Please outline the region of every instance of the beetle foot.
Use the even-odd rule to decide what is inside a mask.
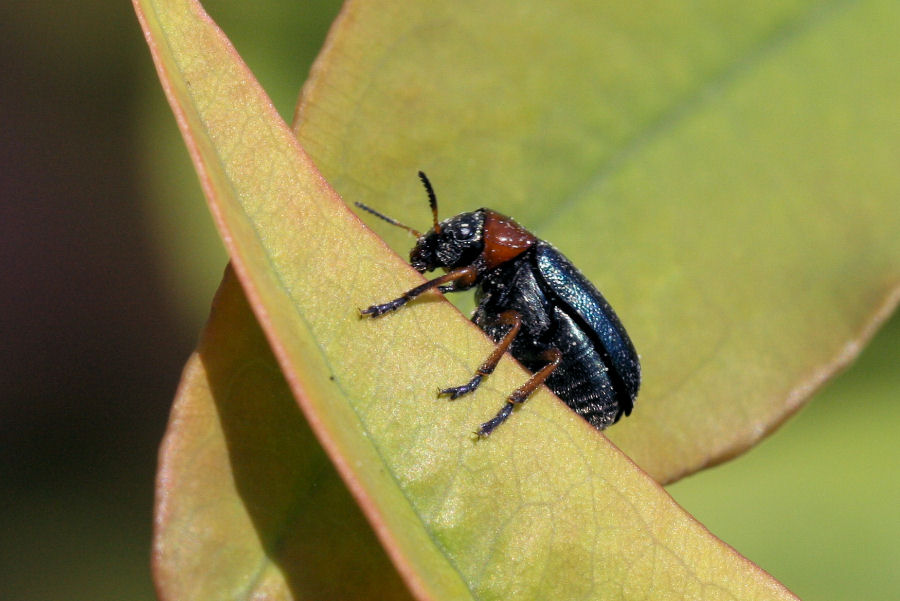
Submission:
[[[467,383],[461,386],[443,389],[439,391],[439,396],[450,396],[450,400],[454,400],[475,390],[480,384],[483,378],[482,374],[478,374]]]
[[[373,305],[365,309],[360,309],[359,312],[361,317],[365,316],[378,317],[384,314],[395,310],[401,307],[407,300],[402,297],[383,304]]]
[[[477,433],[476,433],[479,438],[484,438],[488,436],[501,424],[509,417],[515,405],[513,403],[507,402],[494,418],[482,424]]]

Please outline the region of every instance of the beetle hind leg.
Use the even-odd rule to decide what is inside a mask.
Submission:
[[[498,324],[511,326],[510,330],[506,333],[488,357],[477,370],[475,376],[468,382],[460,386],[443,389],[439,391],[439,395],[448,396],[454,400],[477,389],[485,376],[489,375],[493,372],[502,356],[506,353],[521,328],[521,316],[515,311],[509,310],[502,313],[498,319]]]
[[[563,355],[557,348],[552,348],[542,355],[548,360],[547,365],[537,372],[524,384],[515,390],[508,398],[506,403],[494,418],[482,424],[476,433],[478,437],[486,437],[509,417],[515,405],[523,403],[538,387],[542,385],[558,366]]]
[[[491,432],[508,418],[512,411],[515,405],[507,401],[495,417],[484,423],[480,426],[479,430],[475,433],[478,438],[483,438],[488,436]]]

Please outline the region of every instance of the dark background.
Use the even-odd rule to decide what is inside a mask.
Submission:
[[[206,214],[198,183],[164,98],[130,2],[126,0],[0,2],[0,280],[0,596],[3,600],[154,599],[149,564],[154,475],[157,448],[182,366],[193,348],[226,259]],[[207,1],[205,6],[242,48],[285,117],[290,118],[300,86],[338,8],[339,2],[231,2]]]
[[[58,1],[0,4],[0,195],[0,543],[0,599],[153,599],[148,565],[156,452],[182,366],[192,349],[226,259],[204,209],[198,185],[159,86],[129,1],[91,0],[75,3]],[[674,496],[718,534],[808,599],[896,599],[900,590],[900,511],[900,453],[895,440],[900,386],[900,321],[895,319],[858,364],[770,440],[729,466],[705,472],[673,487]],[[338,7],[338,2],[231,2],[222,0],[205,2],[289,120],[300,85]]]

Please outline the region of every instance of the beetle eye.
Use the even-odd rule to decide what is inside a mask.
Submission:
[[[462,223],[459,227],[455,232],[455,238],[459,240],[463,240],[470,239],[472,236],[474,231],[471,225],[467,223]]]

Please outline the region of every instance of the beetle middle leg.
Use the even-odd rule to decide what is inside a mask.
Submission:
[[[492,373],[502,357],[507,351],[521,328],[521,318],[518,312],[510,309],[500,314],[496,322],[501,325],[511,325],[510,329],[495,347],[493,351],[477,370],[475,376],[467,383],[460,386],[440,390],[439,395],[447,395],[454,400],[477,389],[484,377]]]
[[[480,437],[486,437],[509,417],[515,405],[523,403],[553,372],[558,367],[563,354],[555,347],[542,354],[548,361],[547,365],[537,372],[523,385],[514,391],[508,398],[506,403],[494,418],[482,424],[476,434]]]

